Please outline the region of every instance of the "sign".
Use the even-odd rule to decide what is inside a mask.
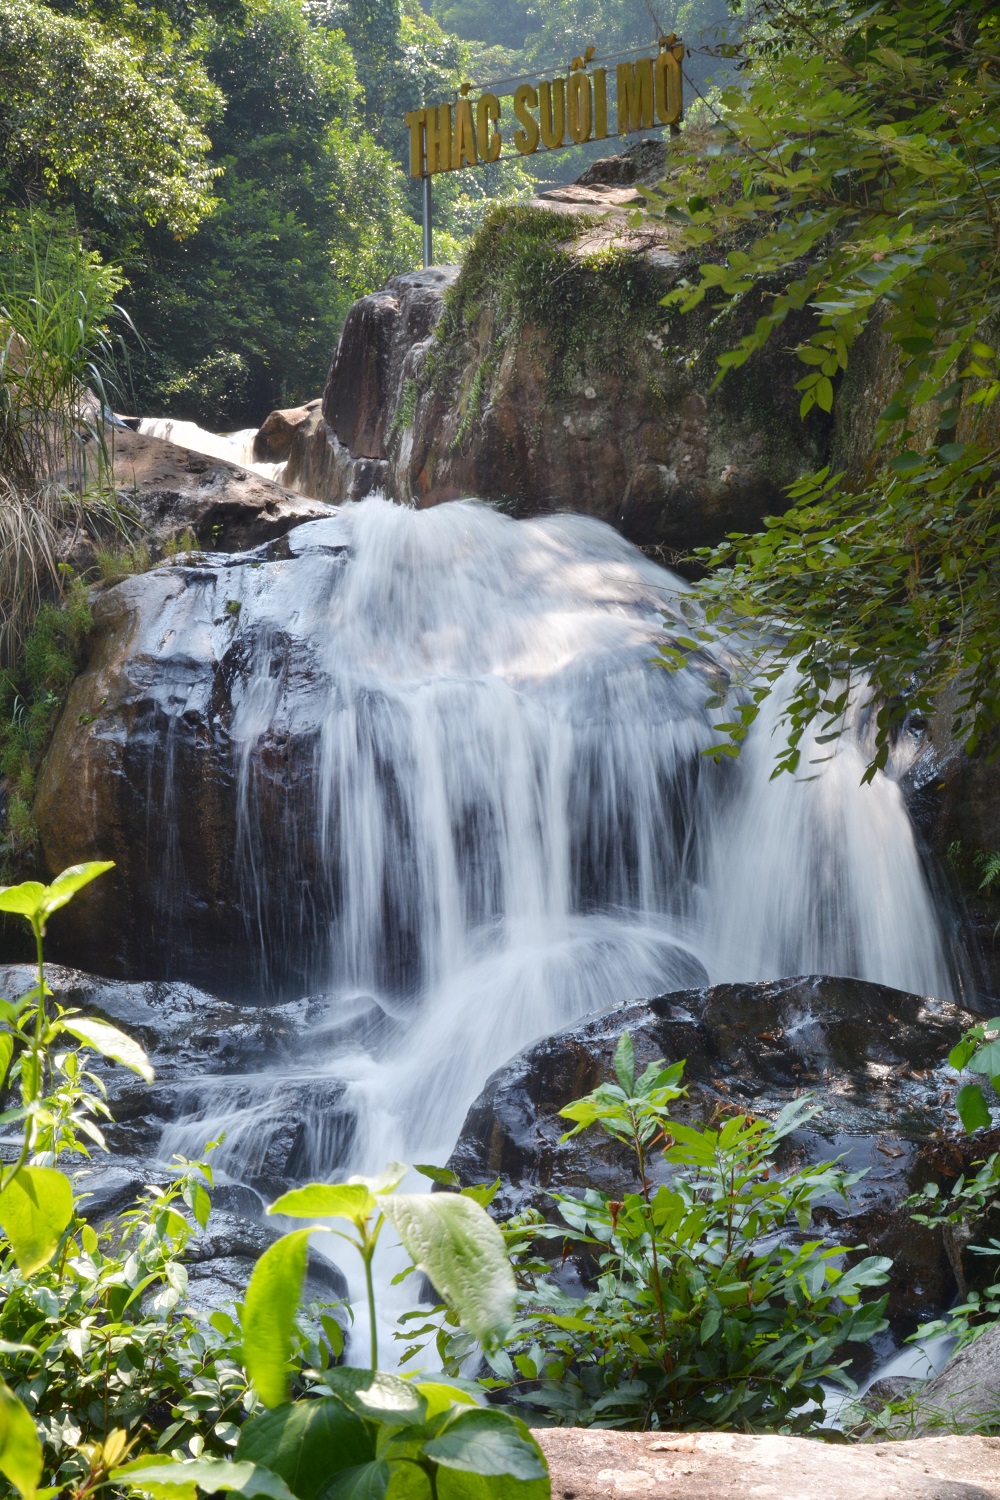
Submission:
[[[609,137],[608,71],[605,67],[589,68],[595,51],[591,46],[583,57],[574,58],[567,75],[519,84],[511,98],[514,132],[510,136],[498,94],[488,91],[470,99],[470,84],[463,85],[458,101],[406,112],[404,118],[410,134],[410,176],[421,177],[497,161],[507,141],[523,156]],[[672,35],[660,39],[658,54],[616,64],[615,77],[615,134],[622,135],[679,123],[682,115],[682,75],[683,45]]]

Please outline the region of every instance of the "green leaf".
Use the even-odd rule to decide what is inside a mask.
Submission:
[[[978,1049],[969,1061],[968,1065],[973,1071],[986,1074],[990,1076],[1000,1073],[1000,1038],[987,1043]]]
[[[0,912],[24,916],[27,920],[41,919],[43,902],[46,889],[39,881],[29,881],[16,886],[0,887]]]
[[[970,1134],[981,1128],[988,1128],[992,1122],[991,1114],[986,1102],[982,1088],[976,1084],[970,1084],[963,1087],[956,1097],[956,1107],[965,1130]]]
[[[42,1475],[43,1461],[42,1448],[33,1418],[24,1406],[4,1383],[0,1381],[0,1471],[26,1500],[32,1500]]]
[[[339,1474],[324,1492],[324,1500],[382,1500],[388,1490],[392,1472],[388,1463],[381,1460],[353,1467]]]
[[[243,1334],[243,1359],[248,1375],[265,1405],[275,1407],[287,1400],[289,1365],[294,1325],[307,1263],[310,1229],[302,1229],[284,1236],[268,1248],[258,1259],[246,1291],[242,1316]]]
[[[415,1264],[425,1273],[465,1327],[486,1345],[502,1340],[515,1317],[516,1287],[502,1234],[485,1209],[466,1196],[447,1194],[400,1195],[384,1200],[383,1210]]]
[[[495,1408],[463,1412],[450,1421],[441,1433],[423,1446],[425,1454],[444,1467],[489,1476],[508,1475],[520,1480],[545,1479],[547,1472],[545,1460],[524,1424],[510,1414]]]
[[[362,1418],[396,1426],[407,1426],[422,1422],[426,1413],[426,1403],[416,1387],[409,1381],[390,1373],[338,1366],[323,1372],[323,1382],[343,1403],[347,1408]]]
[[[0,1089],[3,1085],[13,1054],[13,1039],[9,1032],[1,1032],[0,1037]]]
[[[22,1167],[15,1178],[0,1194],[0,1223],[9,1240],[19,1268],[26,1277],[51,1260],[73,1215],[73,1194],[69,1179],[57,1169],[42,1167]]]
[[[247,1460],[280,1476],[300,1500],[313,1500],[337,1470],[368,1464],[375,1456],[373,1443],[361,1418],[334,1396],[283,1405],[249,1421],[242,1427],[235,1451],[237,1460]]]
[[[311,1219],[334,1218],[345,1218],[358,1225],[363,1224],[379,1205],[366,1184],[354,1183],[350,1184],[312,1184],[286,1193],[270,1206],[268,1213]]]
[[[114,868],[114,861],[90,862],[72,866],[63,871],[44,891],[42,911],[45,918],[69,902],[76,893],[104,873]]]
[[[257,1495],[272,1500],[296,1500],[289,1488],[279,1476],[249,1462],[232,1462],[221,1459],[166,1460],[157,1455],[148,1455],[111,1471],[112,1482],[150,1493],[157,1500],[187,1500],[199,1489],[210,1495],[219,1492],[235,1492],[251,1499]]]
[[[628,1096],[633,1095],[635,1084],[635,1059],[634,1048],[630,1033],[626,1030],[619,1039],[614,1056],[614,1068],[620,1085]]]
[[[456,1174],[450,1169],[424,1164],[414,1164],[414,1170],[430,1180],[442,1186],[451,1187],[460,1187],[460,1181]]]
[[[69,1017],[61,1020],[60,1027],[83,1043],[107,1058],[129,1068],[151,1084],[154,1080],[154,1071],[143,1048],[140,1044],[116,1027],[106,1022],[86,1017]]]

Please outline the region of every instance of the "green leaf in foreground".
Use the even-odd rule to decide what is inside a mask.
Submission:
[[[426,1402],[412,1382],[390,1373],[338,1366],[327,1370],[323,1376],[323,1381],[348,1408],[362,1418],[377,1421],[385,1425],[406,1426],[422,1422],[426,1413]]]
[[[336,1476],[333,1482],[324,1492],[324,1500],[382,1500],[387,1493],[392,1473],[389,1464],[380,1460],[349,1468]],[[420,1476],[425,1492],[427,1483]]]
[[[257,1496],[270,1500],[297,1500],[282,1479],[274,1473],[248,1462],[230,1462],[220,1459],[167,1460],[155,1455],[149,1455],[113,1471],[110,1477],[115,1484],[141,1490],[153,1496],[153,1500],[186,1500],[200,1490],[207,1494],[222,1492],[238,1493],[250,1500]]]
[[[106,1022],[88,1017],[68,1017],[60,1022],[62,1029],[106,1058],[129,1068],[151,1084],[154,1080],[154,1071],[142,1046],[116,1027]]]
[[[520,1480],[545,1479],[547,1472],[544,1457],[523,1423],[508,1413],[495,1409],[477,1409],[458,1415],[440,1435],[424,1444],[425,1454],[444,1467],[489,1476],[508,1475]]]
[[[0,1195],[0,1223],[9,1240],[19,1268],[24,1276],[29,1276],[52,1259],[63,1233],[69,1224],[73,1213],[72,1187],[67,1176],[53,1168],[37,1167],[23,1167]]]
[[[956,1097],[956,1107],[965,1130],[970,1134],[981,1128],[988,1128],[992,1123],[990,1111],[988,1107],[981,1087],[977,1084],[970,1084],[963,1087]]]
[[[296,1310],[298,1306],[307,1263],[310,1229],[301,1229],[284,1236],[268,1248],[257,1261],[246,1292],[243,1314],[243,1356],[246,1369],[264,1404],[271,1407],[281,1405],[288,1397],[288,1373]]]
[[[300,1500],[313,1500],[329,1482],[333,1467],[348,1468],[369,1463],[375,1456],[372,1442],[362,1420],[341,1401],[332,1396],[283,1405],[247,1422],[241,1430],[235,1456],[270,1470],[284,1480]]]
[[[465,1196],[443,1194],[399,1195],[384,1200],[381,1208],[416,1265],[430,1278],[442,1298],[455,1310],[463,1326],[487,1346],[500,1342],[514,1320],[516,1285],[501,1232],[482,1206]]]
[[[41,1446],[34,1421],[28,1411],[4,1383],[0,1382],[0,1471],[26,1500],[31,1500],[42,1476],[43,1459]]]
[[[342,1184],[313,1184],[286,1192],[268,1209],[268,1213],[300,1218],[320,1219],[327,1218],[345,1218],[357,1224],[365,1221],[376,1208],[376,1201],[366,1184],[360,1183]]]

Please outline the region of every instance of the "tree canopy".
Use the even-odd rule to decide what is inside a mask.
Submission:
[[[721,357],[719,379],[781,333],[792,309],[812,309],[812,331],[797,344],[802,411],[834,408],[839,386],[855,409],[873,398],[849,378],[863,365],[879,406],[872,425],[875,449],[836,472],[807,476],[792,490],[790,509],[754,536],[733,536],[700,559],[711,571],[699,594],[709,619],[679,656],[736,616],[746,622],[747,702],[721,726],[735,750],[772,682],[794,664],[799,684],[786,709],[790,741],[780,764],[796,770],[803,727],[817,717],[831,741],[861,700],[876,707],[872,771],[886,761],[892,739],[908,712],[930,713],[946,684],[954,688],[954,730],[972,749],[1000,720],[1000,565],[997,325],[1000,300],[1000,15],[990,0],[759,0],[741,46],[741,77],[718,99],[709,148],[685,152],[658,206],[703,264],[665,300],[684,311],[708,299],[723,321],[752,288],[764,287],[769,307],[752,332]]]

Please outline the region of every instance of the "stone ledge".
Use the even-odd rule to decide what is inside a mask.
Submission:
[[[815,1440],[771,1435],[757,1437],[726,1433],[642,1433],[566,1428],[536,1430],[535,1435],[549,1460],[553,1500],[1000,1500],[1000,1438],[947,1436],[863,1445],[829,1445]]]

